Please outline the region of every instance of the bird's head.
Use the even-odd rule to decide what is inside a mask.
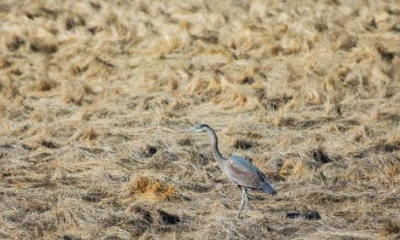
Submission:
[[[186,131],[191,132],[206,132],[206,131],[211,129],[211,127],[210,127],[206,124],[200,124],[200,125],[190,128]]]

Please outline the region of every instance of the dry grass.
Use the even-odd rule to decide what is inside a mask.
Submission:
[[[4,0],[0,5],[0,239],[289,239],[395,239],[399,237],[400,137],[399,133],[400,83],[400,8],[397,1],[339,0],[315,1],[240,1],[234,0],[212,1],[199,0],[191,1],[114,1]],[[208,148],[208,136],[189,135],[182,130],[201,121],[217,128],[223,154],[236,153],[250,158],[277,186],[279,195],[275,197],[254,195],[246,222],[234,218],[241,194],[220,172]]]
[[[143,201],[153,200],[170,201],[178,198],[177,193],[177,189],[171,185],[167,185],[161,181],[156,179],[152,179],[147,177],[139,177],[135,179],[132,179],[124,185],[125,197],[136,196],[140,198],[144,198]]]

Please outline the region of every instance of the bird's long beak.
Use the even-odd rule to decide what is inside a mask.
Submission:
[[[202,132],[200,131],[202,130],[197,127],[193,127],[188,129],[187,128],[186,132]]]

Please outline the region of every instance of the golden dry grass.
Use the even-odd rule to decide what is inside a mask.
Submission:
[[[396,239],[400,237],[399,211],[400,207],[400,110],[400,6],[397,1],[350,0],[252,1],[227,0],[161,1],[94,0],[80,1],[2,0],[0,7],[0,239]],[[234,153],[249,157],[277,186],[279,196],[254,195],[246,221],[234,219],[241,194],[220,172],[209,151],[207,135],[189,135],[181,130],[201,122],[214,126],[218,132],[223,155]]]

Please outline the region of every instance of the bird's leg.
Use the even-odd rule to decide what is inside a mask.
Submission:
[[[247,214],[248,206],[248,198],[247,193],[245,188],[243,188],[244,198],[244,217],[242,218],[245,218]]]
[[[242,198],[241,203],[239,207],[238,213],[237,214],[237,218],[239,218],[241,211],[245,202],[244,203],[245,199],[245,195],[244,197],[245,191],[243,187],[242,189]]]

